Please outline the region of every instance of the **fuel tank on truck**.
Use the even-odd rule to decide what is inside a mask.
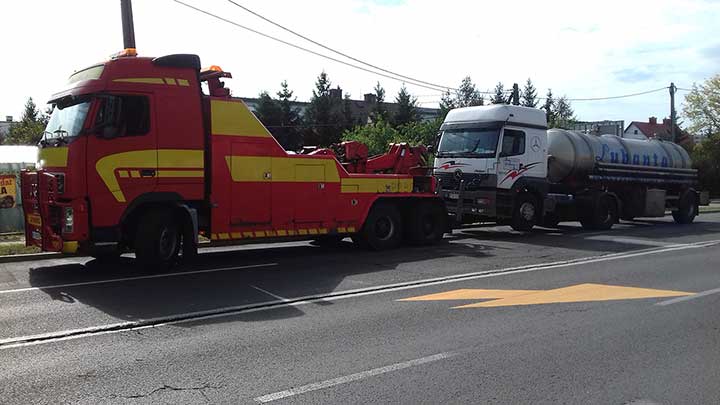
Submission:
[[[549,158],[548,177],[551,182],[558,183],[571,177],[582,178],[593,170],[596,162],[653,167],[684,169],[691,169],[691,161],[687,152],[680,146],[671,142],[653,139],[644,140],[624,138],[613,135],[592,135],[579,132],[560,129],[549,129],[548,134],[548,152]]]

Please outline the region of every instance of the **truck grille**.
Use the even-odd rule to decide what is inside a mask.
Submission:
[[[441,187],[445,190],[459,190],[461,180],[465,181],[465,190],[470,191],[474,191],[486,187],[492,187],[496,186],[492,182],[491,175],[485,174],[467,173],[463,173],[459,180],[454,173],[436,173],[435,175],[440,181]]]

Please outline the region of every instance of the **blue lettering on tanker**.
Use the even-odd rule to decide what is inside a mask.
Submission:
[[[669,167],[669,160],[667,156],[658,155],[655,151],[652,155],[648,154],[630,154],[625,149],[615,150],[611,150],[610,146],[603,144],[600,153],[596,155],[596,160],[602,162],[609,158],[609,163],[617,163],[650,166],[656,166]]]
[[[632,164],[637,165],[641,164],[640,163],[640,158],[638,154],[633,154]]]
[[[641,163],[645,166],[650,166],[650,156],[648,155],[643,155],[643,163]]]
[[[663,156],[665,157],[662,157],[661,164],[662,167],[668,167],[669,165],[669,163],[667,157]]]

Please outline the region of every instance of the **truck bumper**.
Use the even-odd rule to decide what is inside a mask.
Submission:
[[[23,171],[21,175],[21,185],[23,200],[23,208],[25,219],[25,226],[26,246],[37,246],[43,251],[53,252],[76,253],[80,242],[87,239],[88,227],[87,205],[81,200],[59,201],[57,187],[57,179],[52,175],[41,170],[36,172]]]
[[[483,218],[491,218],[493,219],[497,217],[497,192],[494,190],[480,190],[476,191],[454,190],[442,190],[440,193],[445,204],[448,212],[454,218],[456,223],[462,223],[468,220],[475,220]]]

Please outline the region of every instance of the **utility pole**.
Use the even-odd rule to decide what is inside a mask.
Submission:
[[[675,101],[675,97],[676,87],[672,81],[669,88],[670,97],[670,101],[671,131],[671,136],[672,142],[677,142],[676,135],[676,118]]]
[[[135,42],[134,28],[132,8],[131,0],[121,0],[121,12],[123,35],[124,49],[130,49],[135,50],[136,47]]]
[[[519,88],[517,83],[514,83],[513,85],[512,96],[512,104],[514,105],[518,105],[520,104],[519,95]]]

